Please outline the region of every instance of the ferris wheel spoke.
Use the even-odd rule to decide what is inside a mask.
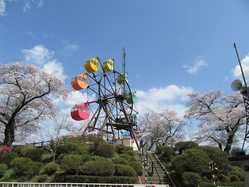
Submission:
[[[115,89],[113,87],[113,82],[112,84],[107,74],[106,76],[106,79],[109,84],[110,87],[113,92],[114,93],[115,93]]]

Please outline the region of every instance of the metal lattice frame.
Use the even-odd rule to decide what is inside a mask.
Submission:
[[[244,94],[242,94],[244,103],[245,110],[246,116],[245,133],[242,146],[242,152],[244,149],[245,143],[246,141],[249,137],[249,97],[248,88],[244,73],[243,68],[241,62],[240,56],[239,55],[238,50],[235,43],[234,42],[234,46],[236,54],[240,68],[244,84],[246,88],[246,93]]]
[[[120,138],[120,133],[125,131],[129,133],[130,137],[135,140],[135,141],[139,150],[139,145],[135,134],[136,128],[136,122],[134,116],[138,112],[134,111],[133,102],[128,102],[127,97],[133,97],[133,93],[127,80],[124,80],[124,84],[118,84],[117,78],[123,74],[114,69],[113,71],[109,72],[104,72],[103,64],[99,58],[100,70],[96,73],[87,73],[89,85],[87,89],[87,95],[95,99],[90,99],[87,103],[92,112],[92,115],[86,126],[83,131],[83,134],[95,133],[101,136],[105,136],[107,140],[114,140]]]

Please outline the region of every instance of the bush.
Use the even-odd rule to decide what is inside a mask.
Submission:
[[[230,175],[230,181],[232,182],[236,182],[240,181],[240,178],[238,176],[234,175]]]
[[[113,158],[112,159],[113,163],[116,164],[124,164],[125,165],[129,163],[127,160],[118,156],[117,156]]]
[[[123,184],[135,184],[139,181],[137,181],[137,177],[133,177],[115,176],[93,176],[75,175],[56,175],[53,180],[52,182],[62,182],[79,183],[106,183]]]
[[[179,154],[182,154],[185,150],[195,148],[199,147],[198,146],[198,144],[194,142],[190,141],[186,141],[184,142],[179,142],[175,144],[175,148],[177,152],[178,151]]]
[[[38,175],[40,176],[36,176],[31,179],[32,182],[36,182],[40,183],[45,182],[49,182],[48,179],[49,177],[46,175]]]
[[[201,182],[201,178],[199,174],[198,173],[190,172],[184,172],[182,176],[183,180],[183,182],[186,186],[187,187],[198,187],[199,183]]]
[[[14,171],[15,172],[17,176],[33,176],[39,173],[40,168],[42,164],[38,162],[35,162],[28,158],[18,157],[19,158],[15,158],[11,163],[11,166]]]
[[[58,157],[59,155],[74,154],[84,154],[88,152],[87,146],[86,145],[69,142],[66,142],[66,143],[58,145],[56,149],[56,156]]]
[[[101,176],[112,176],[114,173],[114,165],[111,161],[107,160],[98,160],[94,161],[89,161],[85,163],[81,169],[81,172],[86,175]]]
[[[158,150],[160,160],[165,161],[163,162],[167,162],[171,161],[171,160],[175,154],[174,149],[172,147],[166,146],[159,146],[157,152]]]
[[[201,182],[199,186],[202,187],[215,187],[217,186],[211,183],[205,182]]]
[[[143,170],[142,166],[139,162],[133,161],[134,162],[130,162],[129,164],[136,172],[138,176],[142,176],[143,172]]]
[[[3,177],[8,168],[9,167],[5,164],[0,164],[0,178]]]
[[[41,161],[45,163],[53,161],[53,155],[49,153],[45,153],[41,155]]]
[[[59,170],[60,170],[60,166],[56,163],[55,162],[51,162],[47,164],[41,169],[40,173],[43,174],[48,175],[52,175]]]
[[[118,164],[116,165],[115,166],[115,176],[136,176],[137,174],[135,170],[131,167],[126,165]]]
[[[114,146],[110,144],[102,143],[100,143],[96,148],[96,150],[94,152],[95,154],[101,156],[109,158],[113,156],[114,152]]]
[[[13,179],[15,178],[15,173],[13,169],[10,169],[6,171],[0,180],[0,182],[9,182]]]
[[[61,162],[61,166],[62,166],[66,173],[71,174],[78,174],[80,170],[80,167],[83,165],[84,161],[85,160],[83,160],[81,155],[73,154],[68,155],[64,156]]]
[[[131,147],[128,147],[121,144],[115,146],[115,151],[119,154],[123,154],[124,153],[129,154],[133,154],[133,151]]]
[[[36,147],[32,145],[27,145],[29,146],[23,146],[20,150],[21,156],[24,157],[30,158],[31,160],[36,161],[41,161],[41,157],[44,152],[44,150],[40,148]]]
[[[209,158],[207,154],[203,151],[202,150],[193,148],[194,149],[188,149],[184,154],[176,156],[172,161],[172,166],[173,168],[179,176],[180,175],[184,173],[182,172],[190,171],[188,172],[204,173],[208,171]]]
[[[210,160],[211,160],[215,163],[217,168],[219,168],[219,171],[223,173],[227,173],[229,170],[230,164],[228,159],[228,155],[223,151],[218,148],[214,147],[206,146],[200,147],[201,151],[202,150],[209,156]]]
[[[231,172],[230,170],[229,174],[232,175],[239,177],[240,182],[241,181],[244,181],[245,176],[245,172],[242,168],[235,166],[233,166]]]
[[[6,153],[0,154],[0,163],[3,163],[8,165],[9,167],[11,162],[11,161],[18,156],[17,155],[15,152],[10,152],[12,153]]]

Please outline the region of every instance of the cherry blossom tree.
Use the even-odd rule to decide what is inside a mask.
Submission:
[[[66,94],[66,91],[64,87],[64,83],[53,76],[42,71],[34,65],[28,64],[17,63],[15,64],[1,64],[0,67],[0,132],[3,136],[3,144],[8,145],[12,145],[18,135],[26,135],[38,129],[39,122],[52,116],[56,112],[55,108],[53,104],[53,97],[61,96]]]
[[[236,136],[240,131],[241,128],[244,124],[245,113],[243,104],[243,100],[239,94],[229,95],[225,95],[219,91],[213,91],[203,94],[199,93],[195,93],[190,95],[189,109],[186,112],[186,117],[200,121],[200,126],[197,138],[202,141],[208,141],[211,143],[215,143],[221,149],[228,153],[229,153],[232,147],[236,140]]]
[[[143,134],[142,139],[147,146],[148,146],[148,150],[150,150],[156,145],[172,144],[183,137],[183,127],[184,123],[181,119],[177,117],[177,114],[173,111],[169,111],[167,110],[163,112],[154,112],[152,111],[144,115],[139,123],[142,128],[142,130]]]

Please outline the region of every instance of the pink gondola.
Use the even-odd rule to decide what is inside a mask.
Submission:
[[[83,120],[87,120],[89,117],[90,116],[88,104],[86,103],[81,103],[83,104],[75,105],[73,108],[71,112],[71,116],[74,120],[79,121]]]

